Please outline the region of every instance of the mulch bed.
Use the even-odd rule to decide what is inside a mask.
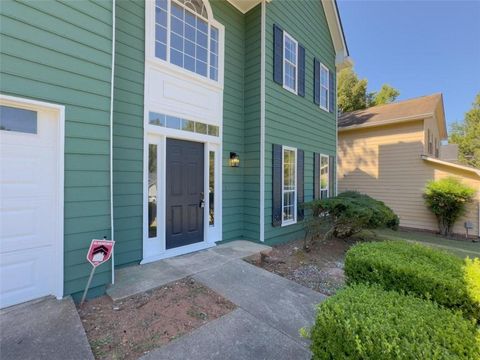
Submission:
[[[289,279],[326,295],[333,295],[336,291],[344,286],[345,280],[343,268],[346,251],[356,242],[353,240],[332,239],[324,241],[317,241],[311,248],[309,252],[303,251],[303,240],[299,240],[274,246],[272,251],[268,256],[261,259],[247,259],[247,261],[264,269]]]
[[[137,295],[121,301],[113,302],[107,295],[87,302],[78,310],[94,355],[96,359],[136,359],[153,349],[161,346],[182,335],[230,312],[235,309],[235,305],[208,288],[196,282],[191,278],[186,278],[157,289]]]

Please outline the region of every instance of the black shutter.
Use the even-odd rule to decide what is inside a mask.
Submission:
[[[314,60],[314,82],[313,80],[314,86],[314,103],[318,105],[320,104],[320,63],[315,57]]]
[[[304,207],[303,209],[304,201],[304,150],[297,150],[297,221],[304,220]]]
[[[320,154],[318,153],[314,153],[314,199],[320,199]]]
[[[274,44],[273,45],[273,57],[274,55],[273,64],[273,78],[276,83],[283,85],[283,31],[281,28],[274,24],[273,27],[274,38],[273,39]]]
[[[282,220],[282,145],[273,144],[272,169],[272,224],[274,227],[281,226]]]
[[[330,186],[329,193],[329,197],[333,197],[337,194],[335,194],[336,186],[335,187],[336,181],[336,171],[335,156],[329,156],[329,188]]]
[[[332,113],[334,112],[335,102],[336,93],[335,78],[334,73],[331,71],[329,71],[329,112]]]
[[[302,46],[298,45],[298,95],[304,97],[305,95],[305,48]]]

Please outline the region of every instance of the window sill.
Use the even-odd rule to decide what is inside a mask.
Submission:
[[[284,85],[283,84],[283,88],[288,91],[296,95],[298,95],[298,94],[297,90],[290,88]]]
[[[291,220],[284,222],[282,221],[281,227],[284,227],[296,224],[297,222],[297,220]]]
[[[322,106],[318,106],[321,107],[319,108],[327,112],[329,112],[329,109]]]
[[[188,80],[192,80],[197,83],[218,90],[223,90],[224,87],[222,82],[220,80],[220,74],[218,74],[219,78],[219,81],[215,81],[192,72],[181,67],[170,63],[164,60],[154,57],[150,56],[146,58],[146,62],[154,68],[167,70],[170,73],[181,77]]]

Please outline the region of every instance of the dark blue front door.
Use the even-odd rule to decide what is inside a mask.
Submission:
[[[195,243],[204,241],[204,210],[203,206],[204,194],[204,144],[200,143],[173,139],[167,139],[166,152],[166,249],[170,249]]]

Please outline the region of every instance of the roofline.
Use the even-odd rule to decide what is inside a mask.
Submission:
[[[429,117],[434,116],[434,113],[430,113],[418,114],[412,116],[395,118],[372,123],[367,122],[363,124],[342,126],[339,122],[338,132],[340,132],[352,130],[368,128],[388,125],[392,124],[396,124],[404,122],[417,121],[422,121]]]
[[[353,66],[353,61],[350,56],[346,41],[342,23],[340,17],[338,7],[336,0],[321,0],[327,21],[327,22],[332,39],[336,55],[335,64],[338,71],[344,68]]]
[[[423,160],[438,164],[447,166],[452,167],[473,173],[480,177],[480,170],[467,166],[450,162],[430,157],[431,156],[425,155],[420,155]]]

